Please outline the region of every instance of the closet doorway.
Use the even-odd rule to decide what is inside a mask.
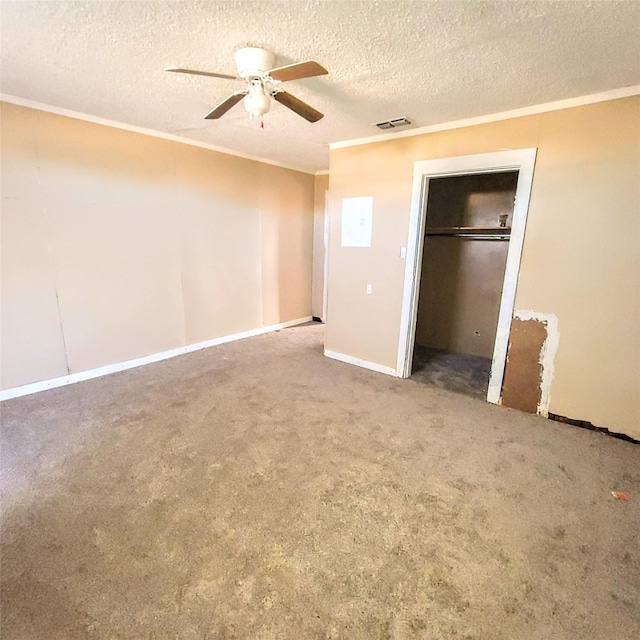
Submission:
[[[518,172],[510,171],[434,178],[430,180],[427,201],[412,371],[412,379],[484,400],[487,395],[511,231]]]
[[[466,244],[474,242],[491,242],[494,247],[502,243],[506,250],[506,262],[503,268],[491,261],[492,273],[502,269],[503,276],[497,322],[493,331],[493,350],[486,401],[498,404],[500,400],[522,251],[537,150],[529,148],[419,161],[414,163],[411,207],[406,252],[406,262],[396,370],[396,375],[405,378],[412,376],[422,277],[423,256],[428,234],[429,242],[454,240],[454,233],[467,232],[481,236],[475,239],[457,237]],[[482,207],[470,207],[478,210],[473,215],[463,206],[463,213],[443,213],[456,207],[449,206],[431,215],[427,228],[427,211],[431,186],[442,178],[465,177],[472,180],[476,175],[508,174],[498,180],[516,180],[515,198],[512,191],[509,210],[489,214],[481,213]],[[490,341],[492,330],[475,328],[471,344],[478,346],[484,340]],[[421,340],[441,323],[436,315],[427,329],[421,326]],[[474,285],[466,284],[476,298],[484,297],[477,281]],[[440,262],[440,279],[451,278],[450,269]],[[487,240],[487,234],[508,235],[508,239]],[[424,302],[420,311],[422,319],[427,316],[428,303]],[[474,255],[473,244],[470,248],[460,249],[459,253]],[[438,289],[437,274],[433,283],[424,286]],[[481,190],[474,200],[488,199]],[[471,315],[486,313],[474,307]],[[452,348],[442,341],[440,351]],[[488,311],[482,326],[488,327]],[[437,257],[439,249],[434,249],[432,257]],[[472,229],[451,229],[468,226]],[[426,268],[431,258],[427,257],[425,264]],[[446,221],[446,217],[458,215]]]

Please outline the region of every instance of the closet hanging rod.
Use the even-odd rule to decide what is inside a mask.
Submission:
[[[427,232],[427,237],[453,237],[480,240],[501,240],[506,241],[510,240],[510,234],[484,234],[464,232],[449,232],[447,233]]]
[[[511,231],[511,227],[476,227],[454,226],[446,227],[427,227],[426,232],[428,234],[450,234],[464,232],[474,233],[499,234],[509,234]]]
[[[510,237],[511,227],[432,227],[425,230],[426,236],[460,237],[474,239],[487,239],[508,240]]]

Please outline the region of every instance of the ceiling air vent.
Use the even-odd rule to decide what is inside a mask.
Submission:
[[[375,123],[375,126],[380,129],[385,130],[399,127],[404,126],[411,124],[411,123],[405,116],[400,118],[392,119],[392,120]]]

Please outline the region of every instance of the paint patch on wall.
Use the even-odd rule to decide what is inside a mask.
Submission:
[[[547,417],[550,401],[552,380],[554,375],[554,360],[559,341],[558,322],[557,317],[551,314],[544,314],[532,311],[519,310],[514,312],[510,334],[502,393],[502,404],[514,408],[531,413],[537,413]]]

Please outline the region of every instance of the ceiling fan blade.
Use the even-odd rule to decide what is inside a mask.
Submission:
[[[169,72],[181,73],[186,74],[203,76],[234,80],[239,79],[235,76],[233,76],[211,72],[194,70],[182,68],[174,67],[164,68],[164,71]]]
[[[328,71],[317,62],[313,60],[309,60],[272,69],[269,74],[273,79],[283,82],[293,80],[308,78],[328,74]]]
[[[232,94],[220,103],[210,112],[205,117],[205,119],[218,119],[244,98],[243,97],[249,92],[246,90],[241,90]]]
[[[307,104],[289,93],[284,91],[279,91],[274,94],[274,99],[285,106],[312,123],[317,121],[324,117],[324,115]]]

